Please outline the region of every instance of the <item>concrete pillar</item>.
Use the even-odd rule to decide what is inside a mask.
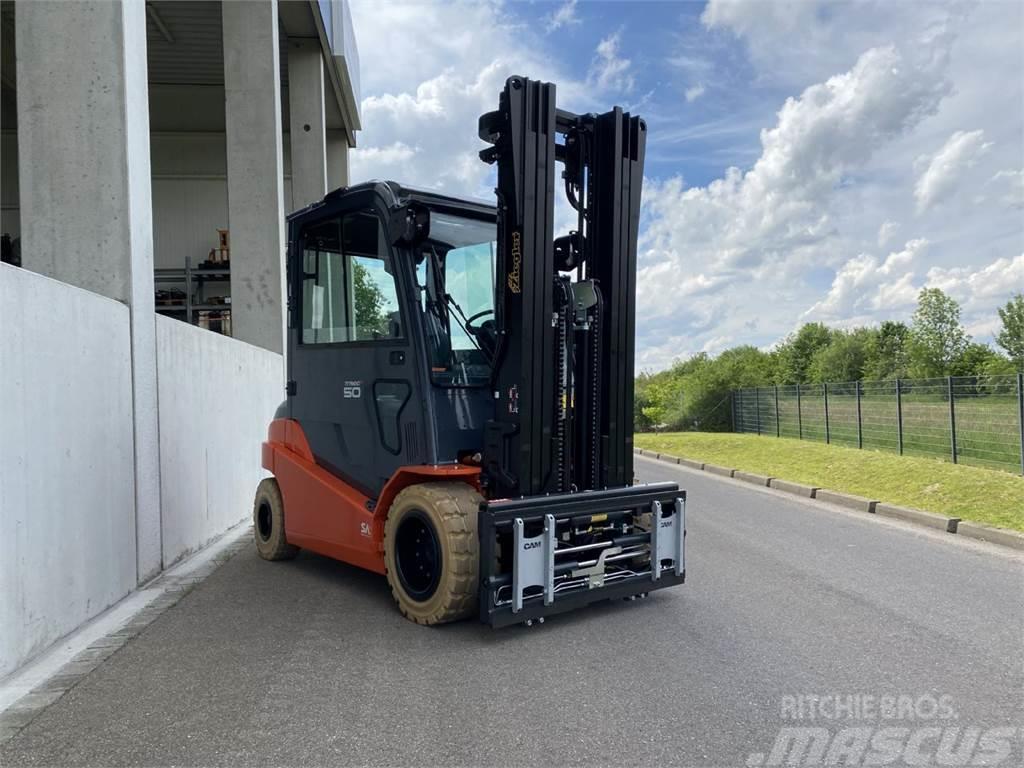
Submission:
[[[344,130],[332,130],[327,132],[326,152],[327,160],[327,180],[328,190],[334,190],[349,185],[349,166],[348,157],[349,147],[347,137]]]
[[[285,237],[284,226],[283,173],[278,9],[276,0],[222,2],[229,221],[231,253],[232,329],[234,337],[280,354],[284,349],[284,318],[283,305]]]
[[[23,267],[123,302],[129,306],[133,389],[135,530],[137,581],[142,583],[161,569],[159,450],[156,373],[152,217],[145,13],[144,3],[99,1],[77,3],[18,3],[16,10],[19,167]]]
[[[325,103],[323,58],[319,40],[314,38],[296,38],[288,41],[288,70],[290,125],[290,146],[292,190],[292,207],[297,210],[323,198],[327,191]]]

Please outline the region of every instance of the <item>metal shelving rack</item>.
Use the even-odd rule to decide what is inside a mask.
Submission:
[[[154,283],[173,283],[184,284],[185,301],[171,304],[159,304],[155,306],[157,312],[170,315],[184,314],[186,321],[197,325],[195,312],[210,311],[231,312],[231,304],[218,304],[193,301],[193,297],[209,282],[230,282],[230,269],[206,268],[192,268],[190,256],[185,258],[185,268],[159,268],[154,270]]]

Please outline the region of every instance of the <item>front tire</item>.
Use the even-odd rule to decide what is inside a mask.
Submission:
[[[283,499],[278,482],[273,478],[266,478],[260,482],[255,495],[253,512],[254,540],[258,554],[265,560],[282,560],[294,558],[299,553],[299,548],[288,543],[285,532],[285,513]]]
[[[417,623],[431,625],[453,621],[473,615],[477,608],[479,565],[477,518],[481,495],[469,485],[459,482],[434,482],[408,486],[397,495],[390,509],[385,523],[384,542],[387,578],[394,597],[403,615]]]

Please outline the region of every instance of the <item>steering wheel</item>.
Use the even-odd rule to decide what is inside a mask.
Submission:
[[[476,313],[465,319],[466,330],[475,334],[479,333],[481,327],[473,325],[473,321],[487,315],[495,315],[494,309],[486,309]]]

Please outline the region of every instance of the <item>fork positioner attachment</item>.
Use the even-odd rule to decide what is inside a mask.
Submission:
[[[479,620],[495,627],[540,619],[600,600],[645,596],[649,591],[685,582],[685,493],[672,482],[613,489],[484,502],[480,506],[478,525],[481,572]]]

